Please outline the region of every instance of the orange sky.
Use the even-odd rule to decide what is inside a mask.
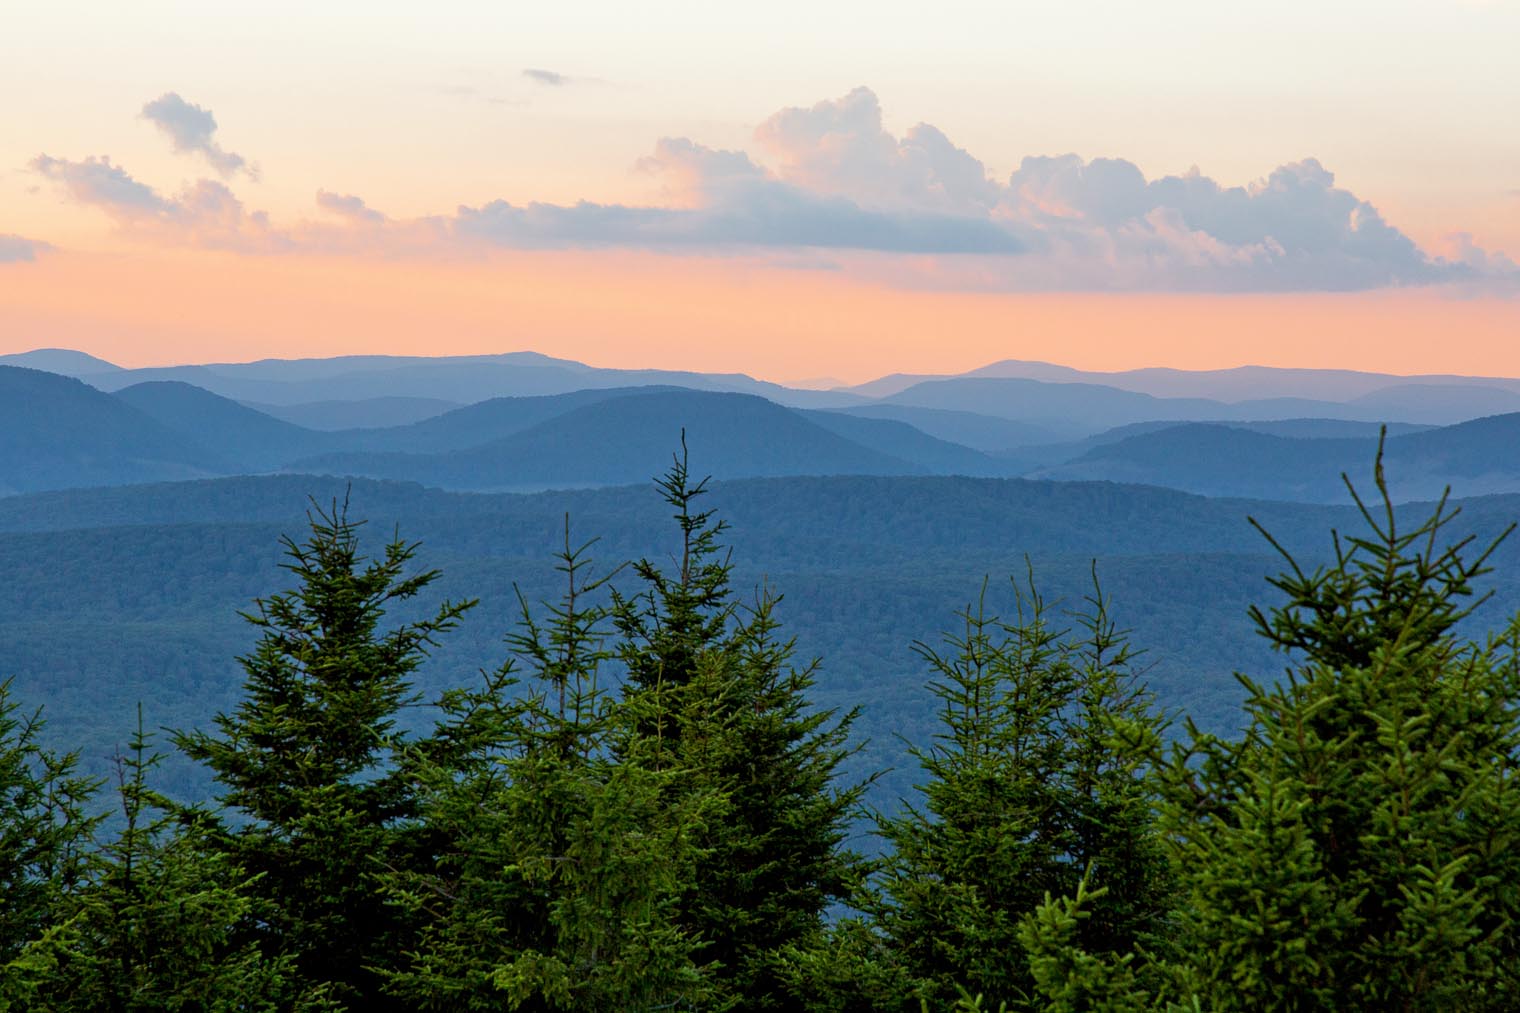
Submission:
[[[532,5],[443,0],[425,6],[337,0],[142,0],[129,4],[56,0],[18,4],[5,23],[16,39],[0,66],[0,353],[69,345],[127,365],[377,352],[438,354],[528,349],[603,365],[735,370],[775,379],[865,379],[891,371],[954,372],[1011,356],[1085,367],[1287,365],[1520,376],[1520,2],[1496,0],[1277,0],[1270,11],[1212,0],[1073,0],[1069,4],[778,0],[753,6],[601,0]]]
[[[1520,299],[1459,296],[1436,289],[1285,295],[996,294],[895,289],[840,271],[795,268],[762,261],[629,253],[495,253],[475,259],[368,259],[309,256],[258,256],[190,251],[140,251],[110,254],[56,254],[0,270],[0,353],[44,346],[76,347],[126,366],[354,353],[457,354],[531,349],[601,365],[735,371],[783,381],[828,376],[855,382],[893,371],[954,372],[1003,358],[1041,359],[1084,368],[1115,369],[1152,365],[1204,368],[1259,364],[1520,376]]]

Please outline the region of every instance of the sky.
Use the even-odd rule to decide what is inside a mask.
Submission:
[[[601,365],[735,371],[786,381],[859,381],[890,372],[955,372],[1010,357],[1097,369],[1262,364],[1520,376],[1520,0],[1282,0],[1270,6],[1208,2],[923,2],[613,3],[92,2],[0,0],[0,352],[71,346],[128,366],[356,353],[459,354],[529,349]]]

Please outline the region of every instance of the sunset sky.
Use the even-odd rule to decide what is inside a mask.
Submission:
[[[604,365],[733,370],[777,380],[861,380],[892,371],[954,372],[1010,357],[1089,367],[1287,365],[1520,376],[1520,0],[974,3],[814,2],[720,3],[122,3],[7,0],[0,50],[0,353],[65,345],[128,365],[378,352],[445,354],[529,349]]]

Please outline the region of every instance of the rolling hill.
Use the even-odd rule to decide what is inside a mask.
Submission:
[[[290,423],[318,431],[405,426],[464,406],[458,402],[429,398],[395,396],[352,400],[328,400],[286,405],[272,405],[259,402],[243,401],[245,406]]]
[[[212,450],[230,472],[259,472],[275,469],[292,460],[328,450],[337,442],[330,436],[283,421],[192,385],[176,381],[149,381],[124,388],[110,395],[184,437]]]
[[[1071,461],[1030,472],[1031,477],[1059,480],[1104,480],[1158,485],[1214,496],[1238,496],[1322,503],[1349,502],[1349,496],[1339,476],[1345,471],[1357,476],[1376,449],[1376,437],[1294,438],[1222,424],[1180,424],[1093,446]],[[1435,499],[1448,485],[1458,497],[1520,492],[1520,412],[1389,436],[1384,450],[1391,491],[1400,500]]]
[[[875,787],[874,801],[887,806],[912,778],[898,735],[924,742],[935,712],[912,641],[933,641],[990,576],[989,608],[1012,608],[1008,576],[1024,577],[1027,557],[1051,602],[1074,602],[1090,591],[1094,559],[1118,620],[1147,651],[1147,678],[1168,708],[1181,708],[1211,730],[1230,732],[1241,692],[1232,670],[1271,677],[1282,663],[1252,633],[1245,606],[1272,598],[1261,578],[1282,565],[1245,518],[1254,515],[1307,563],[1323,557],[1331,529],[1352,530],[1358,521],[1350,508],[1208,499],[1163,489],[1112,484],[958,478],[857,477],[756,479],[716,483],[701,504],[731,522],[737,587],[744,593],[762,582],[785,596],[778,613],[803,658],[822,657],[816,700],[822,707],[862,706],[860,771],[899,767]],[[649,485],[524,495],[448,493],[399,483],[281,475],[37,494],[0,500],[0,670],[15,677],[18,700],[47,705],[53,742],[81,748],[95,771],[130,729],[139,700],[149,726],[189,727],[234,704],[240,672],[234,659],[253,639],[237,614],[252,598],[289,586],[280,568],[280,534],[300,534],[310,495],[323,502],[348,496],[370,553],[395,531],[422,542],[419,565],[444,569],[439,594],[484,600],[418,675],[425,693],[465,682],[502,660],[501,634],[514,622],[516,586],[531,601],[556,593],[552,555],[569,513],[576,538],[603,537],[593,550],[601,573],[628,558],[667,559],[679,543],[668,509]],[[1500,548],[1498,595],[1474,622],[1490,626],[1520,602],[1520,539]],[[1467,501],[1458,532],[1497,533],[1520,509],[1517,496]],[[182,766],[171,770],[166,788],[192,798],[200,785]]]
[[[49,372],[12,366],[0,366],[0,491],[0,495],[86,485],[109,485],[190,478],[222,473],[222,462],[212,450],[188,439],[131,406],[77,380]]]
[[[619,396],[591,402],[522,431],[469,450],[435,454],[379,453],[332,454],[292,463],[291,469],[409,480],[452,489],[518,489],[619,484],[644,480],[665,468],[685,429],[692,452],[711,464],[718,477],[818,474],[918,474],[925,468],[859,444],[806,419],[803,415],[755,396],[678,390]]]

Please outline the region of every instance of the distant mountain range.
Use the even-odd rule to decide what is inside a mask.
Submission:
[[[1212,370],[1185,370],[1157,367],[1111,372],[1082,370],[1043,362],[1010,359],[996,362],[960,375],[970,378],[1013,378],[1055,383],[1088,383],[1166,398],[1202,397],[1230,402],[1283,398],[1346,402],[1397,386],[1479,388],[1520,393],[1520,379],[1442,374],[1407,376],[1348,370],[1249,366]],[[835,389],[871,398],[888,397],[920,382],[951,377],[925,374],[895,374],[865,383]]]
[[[1520,491],[1520,381],[1469,377],[1404,377],[1337,371],[1242,369],[1199,374],[1167,369],[1096,375],[1037,363],[1002,362],[958,377],[891,377],[841,392],[798,391],[743,376],[636,370],[606,370],[531,353],[435,359],[371,356],[130,370],[69,349],[47,349],[0,358],[0,494],[226,475],[303,471],[403,480],[457,490],[526,490],[637,483],[662,470],[685,430],[689,444],[713,474],[725,478],[807,475],[952,475],[1146,483],[1204,494],[1332,503],[1346,501],[1340,472],[1362,473],[1374,452],[1379,424],[1389,423],[1387,456],[1391,486],[1401,498],[1433,498],[1450,484],[1458,495]],[[1234,400],[1185,393],[1268,395]],[[477,392],[512,391],[461,403]]]
[[[1362,493],[1375,496],[1366,477],[1377,446],[1376,437],[1296,438],[1227,425],[1193,423],[1171,426],[1096,445],[1067,462],[1030,471],[1028,477],[1070,481],[1097,480],[1144,483],[1209,495],[1327,503],[1345,501],[1350,497],[1340,476],[1344,473],[1357,480]],[[1520,413],[1507,413],[1445,427],[1392,435],[1386,440],[1384,462],[1388,483],[1396,500],[1437,499],[1448,486],[1462,496],[1520,492]]]

